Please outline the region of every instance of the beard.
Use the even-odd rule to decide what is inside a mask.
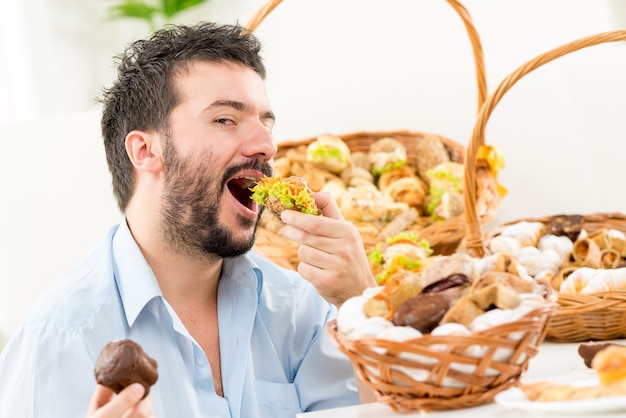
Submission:
[[[249,251],[254,245],[255,234],[261,212],[255,221],[240,215],[237,216],[235,225],[226,225],[221,223],[219,217],[220,204],[229,178],[242,169],[253,169],[258,170],[269,176],[273,173],[269,163],[254,159],[244,164],[228,167],[222,174],[209,163],[217,159],[211,152],[198,155],[193,159],[183,159],[167,135],[164,140],[164,159],[165,171],[164,192],[161,204],[161,227],[167,240],[174,250],[193,256],[221,258],[236,257]],[[238,232],[249,230],[249,234],[242,238],[235,238],[234,229]]]

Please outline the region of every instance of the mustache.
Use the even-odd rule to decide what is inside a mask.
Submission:
[[[229,179],[238,172],[244,170],[254,170],[262,172],[265,176],[270,177],[273,175],[273,169],[271,165],[265,161],[263,161],[256,159],[252,159],[247,162],[233,166],[229,167],[224,171],[221,182],[222,187],[224,187]]]

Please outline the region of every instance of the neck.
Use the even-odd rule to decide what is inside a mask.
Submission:
[[[188,309],[201,309],[216,302],[218,286],[223,260],[219,258],[202,258],[182,253],[173,249],[168,244],[160,232],[159,228],[146,224],[145,219],[150,217],[133,217],[127,214],[127,221],[131,232],[133,236],[154,274],[165,299],[177,310],[177,307]]]
[[[221,272],[222,261],[211,263],[175,254],[163,253],[145,257],[153,270],[164,297],[173,307],[201,308],[216,301],[217,297],[217,289]]]

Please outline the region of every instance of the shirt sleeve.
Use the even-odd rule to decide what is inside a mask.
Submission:
[[[95,388],[95,376],[84,371],[93,370],[93,363],[88,354],[83,340],[79,334],[61,330],[52,329],[28,322],[11,339],[0,355],[0,417],[38,418],[83,418],[86,414],[90,398]]]

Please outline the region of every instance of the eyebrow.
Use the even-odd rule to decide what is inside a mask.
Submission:
[[[207,109],[224,106],[233,108],[238,111],[245,111],[249,110],[250,106],[238,101],[228,100],[218,100],[208,105]],[[265,119],[270,119],[275,120],[276,118],[274,112],[270,111],[267,111],[261,115]]]

